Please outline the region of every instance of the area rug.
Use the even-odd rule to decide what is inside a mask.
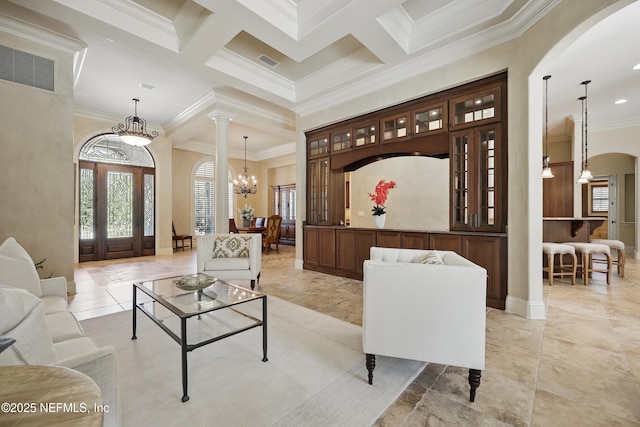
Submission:
[[[207,426],[370,426],[400,394],[426,365],[422,362],[382,357],[377,358],[373,385],[368,384],[359,327],[270,296],[268,300],[268,362],[262,362],[262,329],[256,328],[188,352],[188,402],[181,402],[182,392],[180,346],[143,314],[138,314],[137,340],[131,340],[133,314],[129,311],[81,321],[84,331],[101,345],[113,345],[117,351],[119,409],[122,426],[160,425]],[[224,317],[213,320],[208,318],[194,323],[196,328],[209,330],[226,321]],[[260,312],[257,307],[248,309],[256,314]]]

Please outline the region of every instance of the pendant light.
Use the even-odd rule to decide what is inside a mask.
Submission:
[[[233,183],[234,187],[233,188],[235,194],[239,194],[246,198],[251,194],[257,194],[257,179],[253,176],[249,177],[248,173],[248,169],[246,165],[246,152],[247,136],[243,136],[244,140],[245,150],[245,155],[243,171]]]
[[[545,143],[545,154],[543,157],[543,167],[542,178],[553,178],[554,176],[550,168],[549,164],[550,158],[548,152],[548,81],[551,77],[551,75],[547,75],[542,78],[545,82],[545,133],[544,137]]]
[[[581,168],[582,166],[581,174],[577,182],[581,184],[587,183],[593,179],[593,177],[588,166],[588,126],[587,119],[588,115],[587,98],[587,87],[591,80],[586,80],[581,83],[585,88],[585,95],[579,98],[582,103],[582,150],[583,154]]]
[[[146,121],[137,115],[137,106],[139,99],[133,97],[134,105],[134,116],[129,116],[125,119],[125,123],[120,123],[112,128],[113,132],[120,136],[121,139],[128,144],[136,146],[144,146],[150,143],[153,139],[160,134],[156,131],[152,131],[151,133],[147,133],[146,126]]]

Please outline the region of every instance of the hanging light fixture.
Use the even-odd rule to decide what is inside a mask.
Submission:
[[[120,123],[112,128],[113,132],[119,135],[122,140],[128,144],[138,146],[144,146],[150,143],[153,139],[159,135],[158,131],[153,131],[149,134],[146,130],[146,121],[137,116],[137,105],[140,99],[133,98],[134,104],[134,115],[126,118],[124,124]]]
[[[255,176],[248,177],[248,169],[246,165],[246,152],[247,136],[243,136],[245,148],[244,163],[243,172],[239,175],[237,179],[233,181],[234,187],[233,189],[235,194],[239,194],[244,196],[246,199],[248,195],[257,193],[257,181]],[[249,182],[251,179],[251,183]]]
[[[580,177],[578,179],[577,183],[583,184],[588,182],[592,180],[593,178],[588,166],[588,127],[587,118],[588,114],[587,101],[587,85],[592,81],[586,80],[581,83],[585,88],[585,95],[579,98],[582,102],[582,149],[583,153],[582,162],[582,168]]]
[[[545,134],[544,138],[545,142],[545,154],[543,157],[543,167],[542,178],[553,178],[554,176],[550,168],[549,164],[550,158],[548,152],[548,81],[551,77],[551,75],[547,75],[542,78],[545,82]]]

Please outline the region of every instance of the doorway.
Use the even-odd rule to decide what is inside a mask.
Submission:
[[[155,170],[151,156],[145,148],[129,146],[121,141],[116,135],[102,135],[87,142],[81,151],[79,165],[79,262],[124,258],[151,255],[155,255]]]

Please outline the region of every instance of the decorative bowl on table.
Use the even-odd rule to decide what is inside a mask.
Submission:
[[[177,287],[183,290],[192,291],[196,291],[201,290],[214,284],[217,279],[211,276],[207,275],[203,273],[198,273],[196,274],[189,274],[184,276],[178,280],[174,280]]]

